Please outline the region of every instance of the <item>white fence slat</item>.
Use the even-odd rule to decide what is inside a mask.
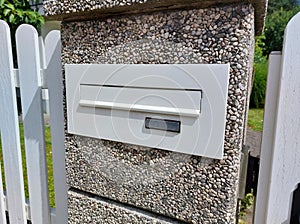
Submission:
[[[40,63],[41,69],[45,69],[46,67],[46,63],[45,50],[45,46],[44,42],[43,37],[39,36],[38,38],[39,46],[40,59]]]
[[[290,223],[291,208],[293,193],[300,181],[300,154],[299,152],[300,140],[300,81],[299,77],[300,71],[300,12],[292,18],[286,29],[283,50],[279,93],[278,98],[278,103],[274,136],[273,147],[273,158],[262,158],[261,163],[268,159],[272,161],[270,172],[267,174],[270,176],[268,190],[269,194],[266,205],[264,223]],[[262,223],[257,220],[257,224]]]
[[[268,74],[267,87],[265,103],[264,116],[263,131],[261,148],[260,163],[259,181],[256,200],[255,223],[264,223],[264,220],[266,220],[266,214],[267,204],[269,196],[270,174],[272,168],[273,148],[273,144],[275,132],[275,126],[276,122],[278,93],[280,81],[281,61],[281,52],[272,52],[269,57]]]
[[[13,69],[14,77],[14,83],[15,87],[20,87],[19,74],[19,70],[17,69]],[[41,80],[45,79],[44,74],[44,69],[41,69],[40,72],[40,77],[43,79]],[[47,88],[46,83],[45,81],[43,82],[42,83],[42,88],[46,90],[47,90],[48,86]]]
[[[40,62],[41,70],[46,69],[46,63],[45,50],[45,46],[43,38],[40,35],[39,38],[39,44],[40,58]],[[46,89],[43,89],[42,92],[42,98],[43,102],[42,104],[43,108],[43,112],[47,114],[49,114],[49,101],[48,90]],[[42,87],[46,87],[47,88],[46,81],[45,83],[45,78],[42,74],[41,78],[42,82]]]
[[[0,172],[0,224],[7,224],[6,215],[5,211],[6,209],[4,198],[3,185],[2,177],[2,173]],[[0,171],[2,167],[0,163]]]
[[[56,211],[56,215],[55,224],[66,224],[68,219],[67,202],[67,194],[65,158],[64,133],[63,95],[62,71],[61,58],[61,52],[60,31],[51,31],[47,36],[45,40],[45,49],[47,66],[47,70],[45,71],[49,93],[50,103],[50,123],[51,129],[52,147],[53,165],[55,189]]]
[[[6,180],[6,190],[7,194],[8,210],[10,218],[10,223],[17,224],[23,224],[27,223],[26,219],[25,206],[24,183],[23,180],[21,151],[18,118],[16,101],[16,91],[14,86],[13,67],[13,61],[11,49],[11,40],[9,27],[5,22],[0,20],[0,94],[0,105],[6,105],[0,107],[0,126],[1,132],[2,150],[4,161],[4,165]]]
[[[25,144],[28,175],[28,182],[30,201],[31,222],[34,224],[50,224],[50,213],[48,192],[47,169],[44,136],[44,124],[42,106],[40,67],[40,62],[38,36],[37,31],[32,26],[23,24],[16,30],[16,40],[19,71],[21,90],[22,108],[22,112],[24,127]]]

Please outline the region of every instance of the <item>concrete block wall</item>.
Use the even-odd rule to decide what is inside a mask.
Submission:
[[[235,223],[236,217],[237,196],[240,159],[244,133],[250,87],[252,76],[255,25],[254,7],[249,3],[242,3],[201,8],[201,3],[197,6],[155,11],[111,14],[95,18],[93,14],[92,20],[82,20],[80,16],[72,19],[62,16],[62,64],[73,63],[165,64],[223,63],[230,63],[230,80],[227,107],[224,154],[223,161],[188,155],[157,149],[67,134],[66,143],[67,180],[70,187],[69,194],[69,223]],[[59,8],[59,1],[49,1],[46,5],[46,15],[51,16],[76,14],[76,7],[70,3],[70,9],[65,8],[69,5],[61,2],[64,7]],[[93,10],[89,4],[86,10]],[[77,5],[81,8],[85,4]]]

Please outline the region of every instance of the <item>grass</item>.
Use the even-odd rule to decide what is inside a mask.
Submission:
[[[263,127],[263,122],[264,110],[260,108],[258,109],[254,108],[256,109],[249,109],[248,120],[248,127],[249,127],[254,130],[258,131],[262,131]]]
[[[249,192],[241,202],[240,207],[239,218],[240,216],[240,218],[245,216],[248,208],[249,210],[254,203],[254,200],[253,189],[250,194]]]
[[[55,207],[54,185],[54,181],[52,165],[52,157],[51,140],[50,127],[46,125],[45,129],[45,133],[46,153],[46,157],[48,169],[48,184],[50,207]],[[28,187],[27,173],[26,164],[25,148],[24,141],[24,129],[22,124],[19,125],[20,129],[20,138],[21,144],[22,162],[23,170],[25,194],[26,198],[29,198]],[[5,183],[4,168],[2,164],[2,173],[4,189],[5,191]],[[3,165],[3,161],[2,152],[1,150],[0,156],[0,160]],[[2,151],[1,141],[0,143],[0,148]]]

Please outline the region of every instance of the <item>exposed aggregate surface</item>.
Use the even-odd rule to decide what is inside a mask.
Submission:
[[[66,156],[68,184],[74,188],[150,211],[188,223],[235,223],[237,192],[240,156],[244,131],[245,110],[247,103],[249,81],[251,77],[254,39],[254,15],[252,6],[248,4],[233,6],[228,6],[197,10],[160,12],[151,14],[116,17],[94,21],[74,22],[62,22],[62,56],[63,64],[68,63],[152,63],[156,64],[165,63],[171,64],[182,63],[190,64],[197,63],[230,63],[230,78],[225,139],[224,156],[223,160],[216,160],[126,144],[71,135],[66,136]],[[69,209],[70,214],[76,215],[80,210]],[[117,221],[109,223],[121,223]]]
[[[268,1],[266,0],[44,0],[44,6],[45,16],[59,19],[59,20],[67,18],[71,20],[83,19],[104,16],[110,13],[131,13],[152,11],[183,8],[208,8],[216,6],[235,4],[245,4],[250,3],[255,9],[255,29],[257,35],[261,35],[263,30],[264,23]]]
[[[127,224],[180,224],[175,221],[164,220],[164,218],[158,217],[152,215],[144,214],[135,210],[131,208],[126,208],[115,203],[110,202],[80,194],[71,190],[68,194],[69,212],[70,210],[68,222],[70,224],[78,223],[83,224],[83,223],[96,224],[118,223]],[[76,212],[71,212],[73,211],[78,211]],[[82,215],[87,214],[89,215]]]

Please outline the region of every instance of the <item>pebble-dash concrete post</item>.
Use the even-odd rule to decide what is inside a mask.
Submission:
[[[244,141],[246,119],[252,76],[254,45],[254,36],[262,31],[266,7],[266,0],[254,0],[250,1],[230,0],[147,0],[140,1],[130,0],[101,1],[72,0],[50,0],[44,2],[47,19],[61,20],[62,56],[62,65],[69,64],[215,64],[230,64],[230,74],[225,131],[224,155],[222,160],[177,153],[169,151],[80,136],[66,133],[66,159],[67,181],[70,188],[68,192],[69,214],[69,223],[231,223],[235,223],[238,192],[241,152]]]

